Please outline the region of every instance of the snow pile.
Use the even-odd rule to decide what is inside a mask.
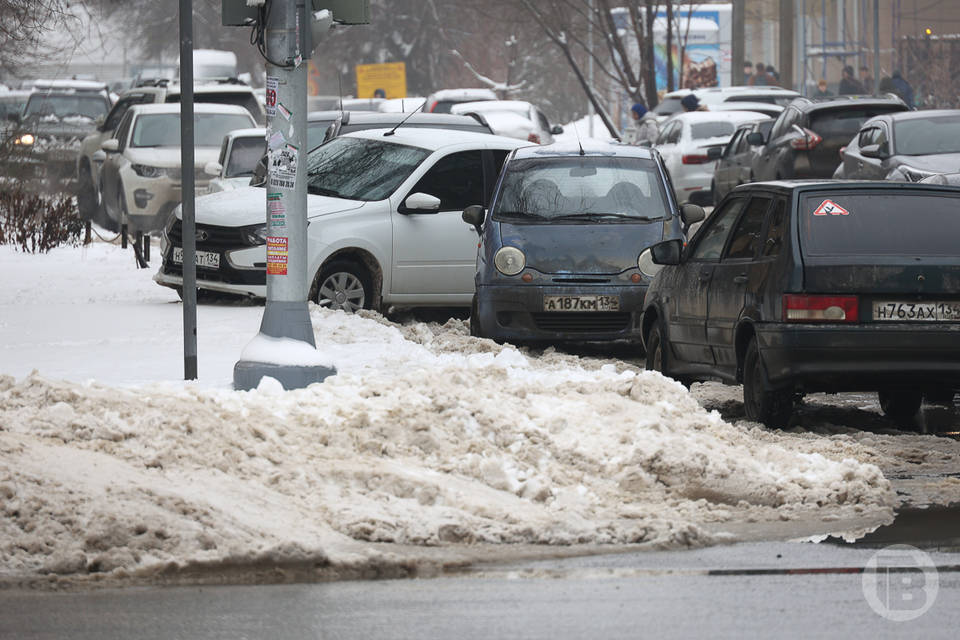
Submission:
[[[897,499],[879,469],[824,448],[821,454],[766,440],[761,430],[725,423],[716,412],[706,412],[680,385],[660,375],[548,351],[539,358],[468,335],[465,323],[395,325],[370,312],[357,317],[312,307],[319,348],[332,358],[341,373],[308,389],[284,392],[269,380],[249,393],[168,383],[129,388],[52,381],[35,374],[19,380],[0,376],[0,565],[7,574],[159,571],[171,564],[309,560],[318,563],[362,565],[382,561],[384,552],[372,541],[434,546],[455,543],[647,543],[660,546],[691,546],[714,541],[704,525],[733,521],[766,521],[890,511]]]

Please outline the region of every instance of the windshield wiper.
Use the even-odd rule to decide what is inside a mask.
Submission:
[[[308,186],[308,192],[309,194],[333,197],[342,199],[346,198],[338,192],[334,190],[327,188],[311,186]]]
[[[577,213],[558,216],[553,219],[562,220],[586,220],[609,219],[624,219],[640,221],[651,221],[659,219],[654,217],[614,213]]]
[[[550,219],[550,217],[535,213],[519,211],[497,211],[495,215],[499,217],[529,218],[544,219]]]

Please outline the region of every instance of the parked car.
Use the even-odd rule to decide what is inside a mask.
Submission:
[[[465,210],[463,220],[475,226],[482,237],[477,259],[476,287],[470,319],[471,334],[506,341],[570,341],[621,340],[640,341],[640,320],[646,288],[657,270],[646,247],[668,238],[683,238],[683,227],[704,218],[703,209],[690,204],[681,211],[671,193],[662,160],[656,152],[635,146],[590,144],[584,151],[575,143],[558,143],[547,149],[521,148],[512,153],[505,164],[487,215],[480,204]]]
[[[149,231],[162,229],[170,212],[182,201],[181,184],[180,104],[149,104],[132,106],[121,121],[114,138],[104,141],[101,146],[104,157],[100,177],[103,208],[113,229],[125,222],[134,230]],[[211,177],[204,172],[204,166],[217,157],[223,137],[231,130],[254,127],[255,122],[247,109],[234,105],[194,104],[195,152],[195,188],[202,193]]]
[[[677,200],[708,204],[712,202],[710,191],[716,162],[708,156],[710,147],[721,148],[727,144],[737,125],[763,118],[758,113],[746,111],[711,112],[706,111],[679,114],[670,120],[661,128],[656,145],[657,150],[661,153],[671,179]]]
[[[214,193],[249,185],[259,161],[266,154],[266,128],[259,127],[233,130],[227,133],[223,138],[218,159],[207,163],[204,167],[205,174],[212,177],[207,186],[206,193]]]
[[[708,157],[717,160],[711,190],[715,207],[731,190],[738,185],[753,182],[752,166],[757,147],[750,145],[747,139],[751,133],[758,132],[766,138],[771,130],[774,123],[774,118],[768,118],[761,120],[741,124],[730,139],[724,148],[712,147],[708,150]]]
[[[563,134],[563,128],[558,125],[551,126],[548,120],[541,110],[530,102],[513,100],[489,100],[487,101],[461,103],[452,106],[450,110],[452,114],[474,115],[484,117],[497,134],[524,139],[539,144],[551,144],[554,140],[553,135]],[[523,118],[531,123],[531,130],[523,137],[523,126],[518,134],[513,133],[516,127],[510,125],[498,129],[497,125],[501,114]]]
[[[878,180],[892,180],[916,182],[933,175],[960,169],[960,110],[922,110],[881,115],[868,120],[841,153],[842,160],[834,174],[834,178]]]
[[[425,101],[422,108],[423,112],[438,113],[450,113],[451,106],[458,103],[471,102],[490,100],[498,100],[497,96],[492,90],[483,88],[465,88],[463,89],[450,89],[437,91],[429,95]]]
[[[840,149],[848,143],[866,121],[878,115],[908,110],[905,103],[897,97],[842,96],[815,99],[797,98],[783,111],[774,124],[770,134],[765,140],[757,132],[748,137],[749,143],[759,147],[753,168],[755,179],[760,180],[803,178],[832,178],[840,159]]]
[[[109,224],[101,208],[99,164],[95,157],[100,158],[100,146],[104,141],[114,137],[114,133],[129,108],[137,104],[180,103],[181,87],[177,84],[170,84],[166,79],[149,81],[126,91],[122,94],[102,121],[98,123],[96,130],[82,140],[79,153],[76,157],[76,173],[78,180],[78,207],[83,218]],[[265,122],[265,112],[253,88],[238,82],[215,82],[194,85],[194,104],[231,104],[245,107],[258,122]]]
[[[344,111],[337,113],[337,117],[325,135],[324,140],[355,131],[378,128],[392,128],[402,124],[402,128],[435,128],[493,134],[493,132],[482,117],[449,114],[404,112],[381,112],[377,113]]]
[[[392,136],[380,128],[341,135],[309,152],[306,168],[308,185],[308,273],[310,298],[324,306],[352,311],[362,308],[385,309],[391,306],[469,306],[473,295],[477,236],[461,219],[462,210],[476,203],[487,206],[499,171],[508,153],[526,142],[473,132],[400,127]],[[266,294],[266,189],[252,186],[200,197],[196,202],[196,225],[203,238],[197,241],[197,285],[201,289],[261,298]],[[166,228],[162,245],[163,262],[154,279],[165,287],[182,288],[181,216],[179,207]]]
[[[378,111],[383,112],[400,112],[407,113],[415,111],[421,111],[427,98],[416,96],[409,96],[401,98],[386,99],[378,105]]]
[[[52,188],[69,191],[75,188],[75,161],[83,138],[95,129],[97,120],[104,117],[111,107],[106,84],[89,81],[53,81],[37,80],[20,114],[10,116],[12,124],[7,145],[5,176],[32,182],[45,182]]]
[[[746,101],[746,102],[776,104],[782,106],[789,104],[793,99],[800,96],[798,92],[780,87],[768,86],[733,86],[705,88],[693,90],[685,89],[668,92],[653,110],[661,122],[670,116],[683,112],[681,101],[685,96],[692,93],[697,96],[698,100],[710,110],[716,105],[727,102]]]
[[[766,117],[774,118],[778,117],[785,107],[779,104],[760,102],[738,101],[729,101],[708,106],[708,111],[712,112],[735,111],[752,111]]]
[[[960,188],[887,182],[785,181],[737,186],[708,219],[685,249],[674,239],[652,247],[652,260],[664,266],[648,289],[642,326],[648,366],[685,382],[717,378],[731,384],[743,384],[746,416],[770,426],[785,427],[798,395],[814,392],[877,391],[883,411],[897,420],[907,420],[918,411],[923,393],[951,394],[960,388],[960,343],[956,339],[960,321],[960,262],[954,241],[960,231]]]

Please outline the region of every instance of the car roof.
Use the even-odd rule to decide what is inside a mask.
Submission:
[[[761,120],[767,117],[763,114],[747,110],[719,111],[700,111],[684,112],[676,114],[670,118],[671,121],[678,120],[689,123],[727,121],[734,122],[741,122],[755,120]]]
[[[608,143],[594,139],[587,138],[582,140],[583,157],[626,157],[646,159],[653,159],[656,152],[644,147],[614,143]],[[515,159],[542,158],[551,157],[581,157],[581,146],[576,141],[566,140],[546,145],[535,145],[518,148],[513,157]]]
[[[450,89],[438,90],[430,95],[429,99],[437,101],[453,101],[492,100],[496,100],[496,95],[491,89],[485,88],[461,88],[457,89]]]
[[[717,87],[710,87],[695,89],[680,89],[665,94],[663,98],[681,98],[691,93],[696,94],[700,99],[721,98],[726,95],[755,94],[793,96],[799,96],[800,94],[793,90],[777,86],[755,86],[739,85],[741,86]]]
[[[960,109],[939,109],[935,110],[905,111],[882,114],[870,119],[870,121],[881,118],[890,119],[894,121],[911,120],[923,120],[941,117],[955,117],[960,116]]]
[[[752,111],[756,110],[773,111],[778,113],[786,107],[781,105],[765,102],[739,101],[730,101],[712,104],[708,107],[710,111]]]
[[[388,137],[383,136],[389,129],[366,129],[347,133],[342,137],[351,137],[375,140],[385,140],[392,143],[409,145],[433,151],[449,146],[467,143],[487,144],[494,143],[501,143],[511,148],[529,145],[530,143],[519,139],[493,135],[483,132],[465,131],[446,129],[435,129],[422,127],[405,129],[401,127]]]
[[[832,96],[819,98],[799,97],[794,99],[789,106],[793,106],[805,112],[847,106],[870,106],[901,105],[906,109],[905,103],[898,97],[892,94],[888,94],[885,96],[855,95]]]
[[[177,101],[172,103],[158,103],[134,105],[129,108],[137,114],[180,113],[180,105]],[[210,103],[195,103],[193,106],[195,113],[239,113],[250,115],[248,110],[242,106],[224,104]]]
[[[355,112],[350,115],[349,121],[345,125],[364,124],[373,124],[380,123],[392,125],[405,121],[409,123],[424,124],[432,123],[441,124],[472,124],[482,128],[481,123],[473,117],[462,115],[415,112]]]
[[[96,81],[68,80],[37,80],[33,82],[32,88],[39,91],[58,90],[71,90],[78,91],[105,92],[109,89],[105,83]]]
[[[532,104],[528,101],[512,100],[481,100],[483,101],[466,102],[455,105],[451,108],[459,112],[471,110],[483,111],[487,111],[510,110],[508,111],[521,110],[528,111],[532,108]]]
[[[232,138],[245,137],[261,137],[265,138],[266,132],[266,127],[253,127],[251,128],[246,128],[233,130],[227,133],[227,136]]]
[[[948,190],[960,193],[960,187],[893,181],[839,180],[811,179],[809,180],[784,180],[748,183],[739,185],[733,189],[730,193],[739,193],[755,191],[773,191],[783,193],[814,191],[845,191],[863,189],[875,190],[928,191],[939,191]]]

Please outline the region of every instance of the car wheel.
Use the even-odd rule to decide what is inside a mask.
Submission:
[[[469,318],[469,323],[470,335],[476,337],[484,337],[481,329],[478,306],[478,298],[475,293],[472,299],[471,310]]]
[[[95,210],[93,219],[91,220],[103,228],[115,233],[120,232],[120,224],[109,216],[102,198],[103,190],[103,183],[101,177],[100,184],[98,191],[99,196],[97,197],[98,205]]]
[[[646,341],[645,368],[651,371],[657,371],[665,376],[673,378],[688,388],[692,381],[685,377],[675,375],[671,373],[671,360],[669,343],[663,331],[660,321],[658,320],[654,324]]]
[[[77,197],[78,208],[81,216],[84,220],[96,221],[98,210],[100,205],[97,191],[93,183],[90,169],[87,164],[83,164],[79,173],[79,181]]]
[[[319,285],[317,290],[316,303],[321,306],[336,310],[341,310],[351,313],[364,309],[370,309],[372,305],[373,292],[370,276],[364,268],[354,263],[345,261],[334,261],[323,267],[318,278]]]
[[[879,391],[878,397],[883,413],[890,418],[896,421],[901,422],[909,421],[916,415],[920,408],[922,401],[923,394],[918,391]]]
[[[744,403],[746,415],[749,420],[761,423],[769,427],[784,427],[788,422],[793,411],[793,388],[772,390],[768,388],[767,378],[760,356],[756,338],[753,338],[747,348],[744,360],[743,379],[743,389]]]

